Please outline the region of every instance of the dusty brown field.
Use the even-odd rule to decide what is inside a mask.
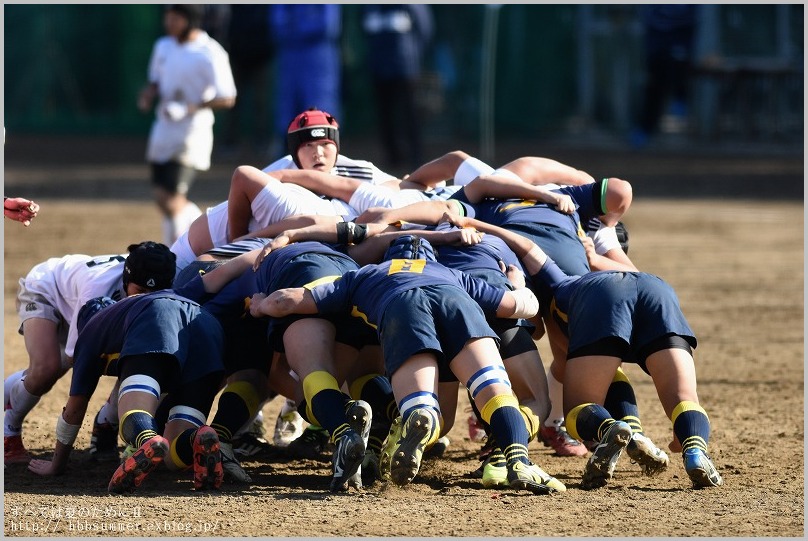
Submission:
[[[19,465],[5,469],[4,532],[6,536],[92,536],[121,534],[132,536],[281,536],[285,537],[378,536],[630,536],[799,537],[804,536],[803,203],[684,200],[636,199],[625,221],[631,233],[631,256],[641,269],[660,275],[673,284],[701,344],[696,353],[700,398],[712,421],[711,453],[726,482],[720,489],[692,491],[678,455],[673,456],[670,469],[658,478],[647,479],[624,456],[612,484],[590,493],[578,487],[585,458],[558,458],[540,444],[531,443],[531,458],[568,485],[568,493],[550,497],[484,489],[466,475],[476,467],[476,444],[467,441],[464,394],[446,457],[426,462],[414,483],[406,488],[379,485],[342,495],[328,494],[328,463],[289,461],[280,453],[244,463],[256,482],[245,491],[228,485],[218,494],[193,494],[189,476],[156,471],[135,496],[110,496],[105,489],[113,468],[88,462],[90,415],[85,421],[68,474],[54,479],[38,478]],[[14,306],[17,280],[39,261],[68,253],[115,254],[131,242],[159,237],[159,221],[151,203],[42,199],[42,214],[28,230],[11,221],[5,224],[4,376],[28,364]],[[39,404],[24,423],[25,442],[35,456],[48,457],[53,445],[55,420],[66,398],[70,377],[65,377]],[[647,433],[662,447],[672,434],[649,378],[633,365],[625,369],[635,384]],[[89,408],[97,412],[113,382],[104,380]],[[276,400],[264,408],[270,429],[280,402]],[[546,343],[538,344],[548,360]]]

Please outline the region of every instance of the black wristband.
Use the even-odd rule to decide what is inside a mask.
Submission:
[[[368,226],[363,224],[355,224],[355,227],[353,243],[358,244],[365,240],[367,235]]]
[[[336,224],[337,240],[338,244],[349,244],[349,235],[348,222],[340,222]]]

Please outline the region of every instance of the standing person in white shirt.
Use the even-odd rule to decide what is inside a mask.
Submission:
[[[180,236],[201,213],[200,209],[186,197],[198,171],[209,171],[213,144],[214,109],[230,109],[235,105],[236,91],[228,55],[221,45],[200,28],[204,11],[202,5],[179,4],[168,6],[164,14],[165,35],[157,40],[153,48],[148,69],[148,85],[139,93],[138,106],[142,112],[149,112],[157,99],[154,122],[149,136],[146,158],[151,165],[151,175],[155,201],[163,216],[164,243],[169,246]]]
[[[22,424],[26,416],[53,386],[71,367],[77,336],[76,320],[79,310],[88,300],[101,296],[111,297],[116,300],[132,295],[172,287],[177,257],[165,245],[147,241],[129,246],[129,254],[115,254],[92,257],[88,255],[74,254],[49,259],[34,266],[26,277],[20,279],[16,303],[21,322],[19,332],[23,335],[29,359],[28,367],[8,376],[4,382],[4,464],[27,463],[31,458],[22,442]],[[97,440],[103,424],[108,428],[106,440],[109,444],[106,449],[117,461],[117,399],[106,403],[95,419],[91,444],[91,456],[103,460],[106,456],[96,456],[101,446]]]

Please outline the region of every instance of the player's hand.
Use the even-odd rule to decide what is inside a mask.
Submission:
[[[271,243],[272,242],[265,244],[263,248],[259,251],[252,266],[253,271],[257,272],[263,260],[272,252]]]
[[[24,198],[4,198],[4,217],[20,222],[26,227],[30,225],[32,220],[37,216],[40,209],[39,205],[32,201]]]
[[[57,469],[54,462],[50,460],[32,459],[28,465],[28,470],[38,475],[45,476],[54,476],[63,473]]]
[[[448,223],[455,226],[462,228],[467,227],[468,219],[465,217],[445,212],[438,223]]]
[[[252,317],[259,318],[264,317],[265,314],[260,310],[260,306],[263,301],[267,296],[264,292],[258,292],[253,295],[250,301],[250,312]]]
[[[587,258],[591,265],[592,260],[597,256],[595,249],[594,241],[590,237],[586,235],[582,237],[579,237],[584,247]]]
[[[473,228],[462,228],[445,232],[446,243],[450,245],[461,246],[470,246],[478,244],[483,241],[482,240],[484,233],[479,232]]]
[[[525,275],[524,275],[523,271],[516,266],[512,264],[507,267],[506,271],[506,275],[508,279],[511,283],[515,289],[520,289],[525,287],[526,285]]]
[[[572,214],[575,210],[575,205],[572,199],[569,195],[559,194],[555,205],[558,211],[567,214]]]

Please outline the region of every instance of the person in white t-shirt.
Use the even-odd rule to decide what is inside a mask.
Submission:
[[[148,84],[139,94],[138,107],[143,112],[149,112],[157,99],[155,118],[149,135],[146,158],[151,166],[151,177],[155,201],[163,216],[163,232],[165,245],[170,246],[201,213],[200,209],[186,197],[198,171],[210,170],[213,140],[214,110],[231,108],[235,105],[236,91],[227,51],[201,28],[203,5],[181,4],[167,6],[163,19],[166,35],[155,41],[148,68]]]
[[[20,279],[16,303],[21,322],[19,332],[23,335],[29,359],[28,367],[8,376],[4,381],[4,464],[27,463],[31,458],[22,441],[23,420],[39,401],[71,367],[77,337],[76,320],[80,308],[90,299],[105,296],[118,300],[127,296],[172,287],[176,263],[174,254],[163,244],[148,241],[128,246],[128,253],[97,256],[74,254],[49,259],[34,266],[25,277]],[[117,400],[111,400],[104,405],[95,420],[91,445],[91,456],[103,461],[107,456],[96,456],[99,425],[115,426],[108,433],[110,455],[117,461]]]

